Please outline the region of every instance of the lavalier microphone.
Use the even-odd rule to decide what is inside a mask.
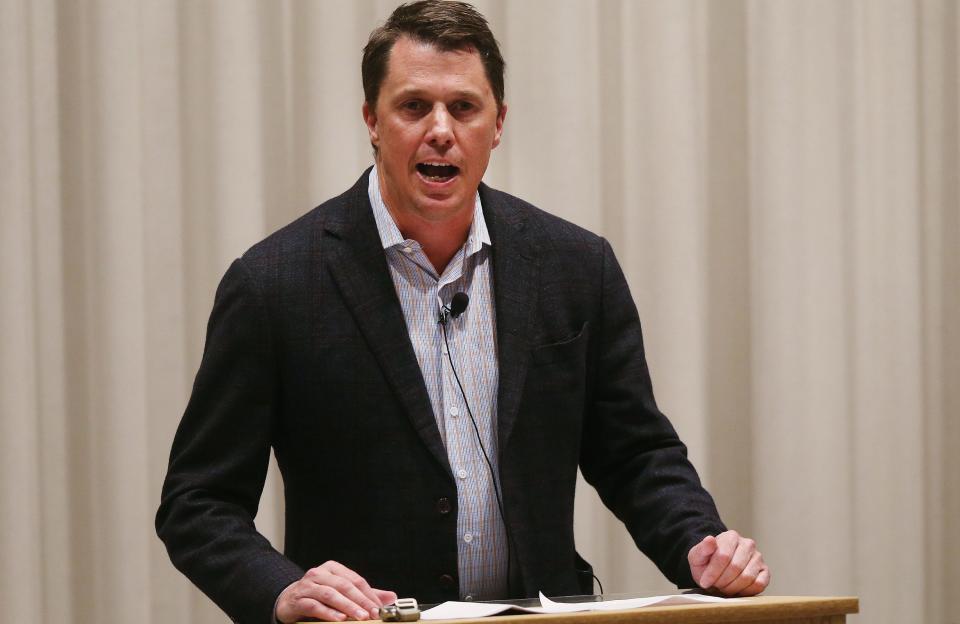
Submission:
[[[448,318],[456,319],[465,311],[469,303],[469,296],[463,292],[458,292],[453,295],[449,306],[444,305],[439,312],[439,323],[445,325]]]

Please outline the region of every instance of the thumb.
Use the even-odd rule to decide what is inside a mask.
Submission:
[[[718,547],[717,541],[714,536],[707,536],[690,550],[688,554],[688,561],[691,567],[701,567],[707,565]]]

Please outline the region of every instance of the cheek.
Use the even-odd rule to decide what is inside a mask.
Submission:
[[[488,127],[482,131],[476,133],[472,141],[473,148],[478,152],[488,152],[494,148],[499,144],[499,136],[495,129],[491,129]]]
[[[422,133],[419,131],[418,127],[410,124],[405,124],[396,123],[383,126],[383,132],[388,133],[391,139],[396,145],[398,149],[406,149],[412,146],[416,146]]]

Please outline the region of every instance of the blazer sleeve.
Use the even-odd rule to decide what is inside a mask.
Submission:
[[[710,495],[702,486],[696,471],[687,458],[686,448],[669,421],[659,410],[655,401],[645,356],[639,317],[624,276],[607,241],[602,239],[602,278],[600,320],[591,356],[596,364],[584,427],[580,463],[584,478],[595,487],[603,501],[626,526],[637,545],[659,568],[667,578],[681,587],[695,587],[686,557],[689,549],[705,537],[726,530]]]
[[[174,440],[155,526],[175,566],[236,621],[261,623],[273,621],[273,610],[278,593],[302,576],[304,571],[273,548],[253,524],[266,474],[276,417],[278,388],[275,347],[263,298],[248,267],[239,259],[230,266],[218,289],[208,326],[204,353],[190,399]]]

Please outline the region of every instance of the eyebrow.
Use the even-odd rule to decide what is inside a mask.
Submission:
[[[415,88],[406,88],[397,93],[394,99],[401,99],[409,97],[420,97],[426,94],[426,90],[413,87]],[[453,96],[456,98],[482,99],[482,93],[472,90],[467,90],[461,89],[453,92]]]

